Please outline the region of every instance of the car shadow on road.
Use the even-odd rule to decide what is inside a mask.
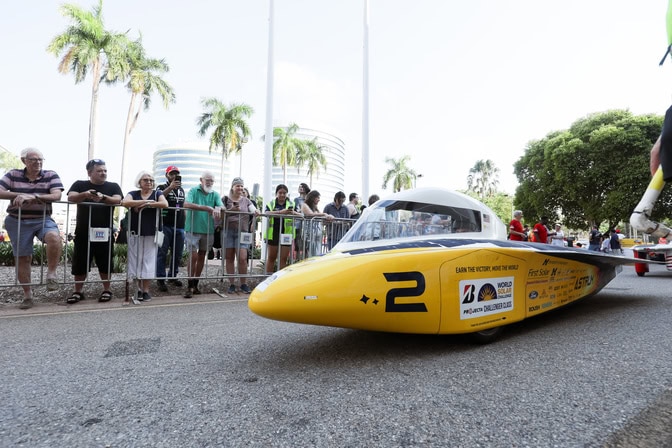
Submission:
[[[632,297],[629,292],[615,290],[580,300],[564,307],[505,326],[504,330],[498,339],[487,345],[476,344],[469,334],[446,335],[400,334],[336,328],[305,326],[309,330],[278,336],[273,342],[273,354],[262,361],[270,368],[293,369],[304,369],[308,366],[323,368],[341,366],[345,363],[355,364],[362,363],[375,359],[379,361],[397,361],[410,358],[421,360],[439,356],[453,356],[457,357],[496,350],[498,345],[515,344],[519,338],[521,344],[536,340],[549,332],[557,334],[561,338],[569,325],[575,327],[572,331],[590,335],[596,320],[620,322],[626,318],[631,310],[649,306],[655,299],[643,297]]]

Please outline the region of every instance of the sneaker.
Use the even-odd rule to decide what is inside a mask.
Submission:
[[[234,294],[236,293],[236,289],[235,285],[231,284],[228,289],[227,292],[229,294]]]
[[[192,288],[188,288],[185,293],[183,297],[186,298],[192,298],[193,296],[193,290]]]
[[[46,282],[47,290],[50,291],[55,291],[59,289],[59,285],[57,279],[55,278],[47,278]]]
[[[144,302],[148,302],[152,300],[152,298],[149,292],[143,292],[142,295],[142,299],[140,299]]]
[[[198,287],[194,287],[193,290],[193,294],[196,295],[200,295],[201,293],[201,292]]]
[[[180,280],[176,279],[173,280],[169,280],[168,284],[169,283],[177,287],[182,287],[183,285],[183,284]]]
[[[34,303],[32,298],[24,298],[22,302],[19,306],[19,309],[28,309],[33,307]]]
[[[251,292],[251,291],[250,287],[246,284],[242,284],[240,287],[241,292],[245,293],[246,294],[250,294]]]
[[[158,289],[162,292],[167,292],[168,290],[166,283],[164,280],[157,280]]]

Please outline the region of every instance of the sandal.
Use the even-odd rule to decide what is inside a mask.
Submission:
[[[85,299],[84,294],[80,292],[74,292],[71,296],[66,299],[67,304],[74,304],[80,301]]]
[[[112,297],[112,292],[108,291],[104,291],[101,295],[98,300],[100,302],[107,302],[111,300],[113,296]]]

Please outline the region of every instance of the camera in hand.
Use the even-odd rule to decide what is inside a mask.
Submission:
[[[175,181],[181,182],[182,178],[181,175],[176,175],[175,177]]]

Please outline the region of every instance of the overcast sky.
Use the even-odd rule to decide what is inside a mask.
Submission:
[[[385,194],[381,187],[386,157],[411,156],[410,166],[423,176],[417,186],[439,186],[464,190],[469,169],[480,159],[492,159],[501,172],[500,185],[512,194],[516,185],[512,164],[522,155],[527,142],[566,127],[585,114],[623,107],[635,113],[664,113],[671,100],[672,63],[657,67],[666,47],[665,0],[566,0],[560,3],[534,0],[370,0],[370,193]],[[254,136],[244,149],[243,176],[248,184],[263,181],[263,135],[265,127],[266,74],[269,0],[228,1],[108,0],[103,5],[106,27],[135,36],[140,31],[148,54],[166,60],[172,69],[165,79],[175,88],[178,101],[165,111],[157,97],[130,137],[134,158],[129,180],[141,169],[151,169],[153,151],[161,144],[198,140],[196,118],[202,113],[201,98],[214,96],[226,103],[245,102],[256,109],[250,122]],[[292,123],[333,133],[345,141],[348,164],[345,191],[361,191],[363,0],[275,0],[275,83],[274,126]],[[47,160],[44,167],[58,171],[67,187],[76,179],[85,178],[91,81],[76,85],[72,76],[57,73],[58,59],[45,51],[50,39],[65,30],[69,22],[57,12],[61,2],[46,0],[4,1],[0,9],[0,144],[16,153],[28,146],[40,147]],[[121,85],[100,87],[98,156],[107,161],[110,179],[118,182],[125,121],[130,96]],[[89,10],[95,2],[90,0],[75,2]]]

